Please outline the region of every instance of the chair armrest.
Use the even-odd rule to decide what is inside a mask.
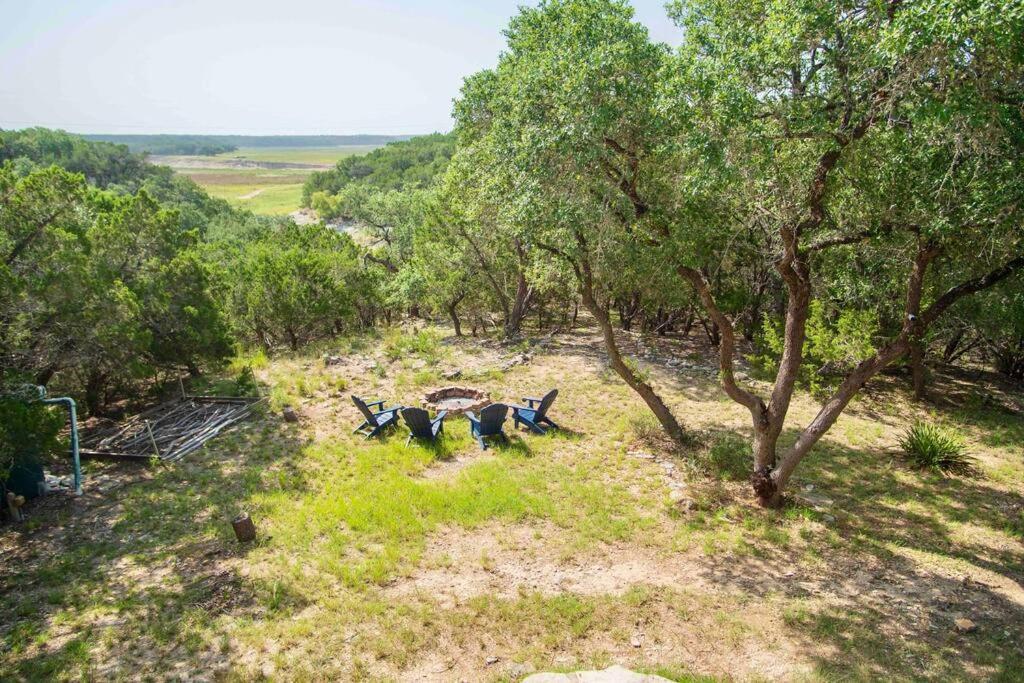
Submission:
[[[523,406],[515,404],[507,404],[510,409],[515,412],[522,410],[534,410],[533,406]]]
[[[434,423],[442,421],[446,416],[449,412],[446,410],[441,410],[437,415],[431,422]]]
[[[385,400],[376,400],[378,401],[366,402],[365,401],[365,405],[368,407],[379,406],[383,407]]]
[[[522,400],[528,404],[532,408],[534,403],[538,404],[542,402],[544,398],[536,398],[524,397]]]
[[[404,406],[397,406],[392,408],[376,412],[374,414],[375,417],[399,412]],[[382,401],[377,403],[383,403]]]
[[[470,422],[479,425],[479,420],[476,416],[472,411],[465,411],[465,415]]]

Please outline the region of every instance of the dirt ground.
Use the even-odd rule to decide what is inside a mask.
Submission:
[[[745,433],[748,419],[715,385],[713,356],[702,337],[676,340],[621,334],[625,353],[636,356],[676,413],[705,444],[692,453],[678,453],[645,432],[643,406],[610,372],[594,333],[576,331],[517,346],[446,336],[430,354],[389,359],[376,340],[338,351],[342,361],[326,368],[319,354],[273,360],[257,373],[275,400],[293,402],[301,422],[286,426],[275,412],[245,424],[173,468],[133,463],[88,463],[85,496],[53,495],[31,506],[28,523],[0,526],[1,669],[14,679],[168,679],[517,680],[534,671],[601,668],[614,663],[683,681],[700,675],[730,680],[1024,680],[1024,454],[1021,392],[982,372],[938,371],[926,406],[910,405],[900,376],[874,382],[797,473],[786,510],[771,513],[755,508],[743,479],[714,471],[706,453],[722,432]],[[426,389],[448,383],[485,387],[494,400],[515,401],[554,385],[562,390],[552,414],[568,429],[559,437],[512,433],[508,445],[482,452],[469,440],[464,420],[452,420],[444,448],[405,447],[401,432],[374,446],[350,436],[359,416],[348,397],[353,392],[413,405]],[[902,429],[919,416],[955,424],[965,433],[981,469],[976,477],[947,479],[910,470],[894,448]],[[225,522],[242,507],[259,519],[260,543],[241,547]],[[794,420],[804,424],[818,404],[803,394],[793,407]]]

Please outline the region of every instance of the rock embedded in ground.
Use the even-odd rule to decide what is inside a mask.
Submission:
[[[959,617],[954,620],[954,624],[957,631],[961,633],[971,633],[977,630],[977,625],[970,619],[963,617]]]
[[[627,453],[630,455],[637,458],[651,460],[655,459],[655,455],[647,452],[641,451],[636,451],[632,450]]]
[[[282,410],[282,415],[285,421],[291,423],[295,423],[299,421],[298,415],[294,409],[290,406],[285,406]]]
[[[583,671],[568,673],[538,673],[523,679],[522,683],[671,683],[669,679],[651,674],[643,674],[626,669],[618,665],[614,665],[604,670],[598,671]]]

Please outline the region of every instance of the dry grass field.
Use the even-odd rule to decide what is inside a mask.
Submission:
[[[226,200],[236,207],[247,209],[257,214],[286,215],[301,208],[302,186],[311,172],[329,168],[344,157],[371,152],[376,146],[356,146],[313,148],[306,147],[272,148],[244,148],[214,156],[151,156],[151,162],[172,167],[180,174],[188,176],[211,195]]]

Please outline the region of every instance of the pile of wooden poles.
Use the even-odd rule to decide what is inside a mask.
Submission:
[[[250,416],[254,405],[260,399],[250,398],[208,397],[187,396],[155,407],[110,428],[92,431],[82,438],[80,452],[82,456],[132,458],[158,458],[165,461],[175,461],[196,450],[225,429]]]

